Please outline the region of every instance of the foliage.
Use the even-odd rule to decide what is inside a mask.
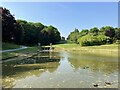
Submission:
[[[92,28],[91,28],[89,32],[90,34],[94,36],[98,35],[99,29],[96,27]]]
[[[37,22],[36,23],[32,22],[28,22],[24,20],[15,20],[14,14],[13,16],[8,9],[4,8],[0,8],[1,9],[0,13],[2,16],[0,18],[2,21],[2,40],[3,42],[7,42],[19,44],[28,45],[35,45],[39,43],[42,45],[46,45],[52,43],[54,44],[59,42],[61,39],[60,33],[57,28],[51,25],[50,26],[46,26],[41,23]],[[82,45],[82,46],[87,45],[100,45],[108,43],[119,43],[120,37],[120,28],[114,28],[110,26],[106,26],[99,29],[97,27],[91,28],[89,31],[88,29],[84,29],[79,32],[79,30],[75,28],[75,30],[68,35],[67,42],[74,43],[78,43]]]
[[[116,40],[120,40],[120,28],[115,28],[115,38]]]
[[[99,45],[110,43],[110,44],[115,43],[119,43],[120,37],[120,28],[114,28],[110,26],[107,26],[103,27],[99,29],[96,27],[92,28],[89,30],[85,29],[81,30],[82,31],[76,34],[75,35],[75,31],[70,33],[70,35],[68,37],[68,42],[77,43],[78,43],[82,46],[86,46]],[[77,38],[77,42],[76,40]]]
[[[84,36],[78,39],[79,44],[82,46],[90,46],[97,45],[101,45],[106,43],[107,37],[103,35],[93,36],[88,35]]]
[[[81,37],[86,35],[90,32],[89,31],[88,29],[83,29],[80,33],[80,35]]]
[[[28,45],[32,45],[36,44],[41,43],[41,45],[45,44],[44,45],[48,44],[53,43],[53,44],[59,42],[61,40],[60,31],[59,33],[58,29],[51,25],[50,26],[46,26],[38,22],[37,23],[29,22],[28,22],[24,20],[15,20],[15,17],[11,14],[9,10],[5,8],[1,8],[2,12],[0,12],[2,15],[2,28],[3,26],[2,30],[3,28],[2,35],[2,41],[5,42],[10,42],[19,44]]]
[[[105,35],[111,38],[113,38],[115,35],[115,29],[112,27],[106,26],[105,29]]]
[[[68,39],[67,37],[68,42],[73,43],[77,43],[77,40],[79,36],[79,31],[80,30],[76,29],[74,31],[69,34]]]
[[[57,28],[53,27],[52,25],[48,26],[44,26],[43,24],[39,23],[28,22],[23,20],[16,20],[19,22],[23,29],[24,33],[23,44],[34,44],[41,43],[42,45],[46,45],[52,43],[54,44],[55,43],[59,42],[61,39],[59,31],[58,32]]]
[[[5,42],[14,42],[18,44],[21,42],[22,36],[22,31],[19,26],[19,25],[16,21],[14,17],[10,12],[8,9],[4,8],[0,8],[2,11],[1,13],[0,11],[0,13],[2,16],[2,41]]]
[[[3,50],[13,49],[20,48],[20,45],[12,44],[14,43],[2,43],[2,50]]]

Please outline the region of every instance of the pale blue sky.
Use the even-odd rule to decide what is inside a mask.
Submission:
[[[45,2],[47,3],[39,2],[8,2],[10,3],[5,2],[1,4],[5,7],[8,8],[11,12],[11,13],[15,15],[16,19],[21,19],[33,22],[40,22],[46,25],[52,25],[58,28],[58,29],[61,33],[61,35],[67,37],[70,32],[77,28],[80,30],[85,29],[89,29],[93,27],[111,26],[116,27],[118,26],[118,3],[116,2],[73,2],[75,3],[71,2]]]

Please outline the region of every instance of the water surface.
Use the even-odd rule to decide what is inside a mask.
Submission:
[[[68,52],[62,51],[64,52],[57,52],[45,53],[41,53],[34,57],[23,60],[19,60],[11,61],[3,63],[2,68],[3,73],[2,76],[3,80],[2,85],[3,88],[96,88],[94,85],[98,84],[98,88],[118,88],[118,61],[117,57],[103,56],[90,54],[86,54],[75,52]],[[105,83],[110,83],[110,85],[108,84]]]

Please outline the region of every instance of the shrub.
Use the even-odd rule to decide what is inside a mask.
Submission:
[[[107,37],[103,35],[93,36],[87,35],[85,36],[84,36],[78,39],[79,44],[82,46],[88,46],[99,45],[106,44]]]
[[[120,40],[116,40],[116,44],[120,44]]]

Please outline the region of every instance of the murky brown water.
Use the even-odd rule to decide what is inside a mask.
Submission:
[[[118,61],[117,57],[103,56],[89,54],[85,54],[74,52],[54,52],[52,53],[46,53],[40,54],[32,58],[29,58],[25,60],[21,60],[11,61],[4,63],[3,62],[2,69],[3,73],[2,76],[3,80],[2,81],[2,87],[7,88],[92,88],[96,87],[93,85],[98,85],[98,88],[118,88]]]

